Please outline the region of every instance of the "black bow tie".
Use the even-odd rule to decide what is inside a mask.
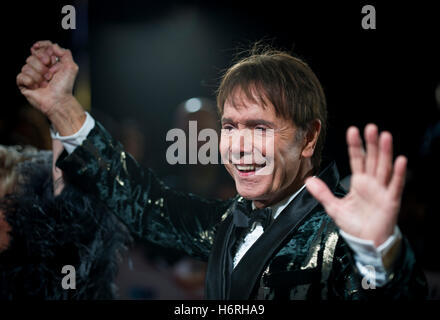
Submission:
[[[252,205],[250,201],[243,199],[237,203],[234,214],[234,218],[236,226],[239,227],[250,228],[250,233],[254,230],[257,225],[257,222],[261,223],[264,230],[273,222],[273,218],[272,209],[269,207],[258,209],[252,210]]]
[[[249,221],[248,226],[250,226],[250,231],[252,232],[255,228],[257,224],[257,222],[261,223],[263,230],[267,230],[266,229],[273,221],[272,213],[272,209],[269,207],[266,208],[258,209],[253,210],[250,214],[250,218]]]

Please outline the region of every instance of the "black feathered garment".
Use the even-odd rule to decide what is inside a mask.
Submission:
[[[51,170],[52,156],[51,152],[47,152],[37,161],[29,161],[20,165],[20,190],[16,195],[9,197],[3,205],[6,210],[6,220],[12,228],[10,235],[12,239],[9,248],[0,254],[0,299],[14,300],[19,299],[45,299],[49,300],[68,299],[113,299],[116,293],[114,282],[121,253],[130,242],[130,236],[123,224],[97,200],[79,191],[67,183],[62,193],[57,198],[53,195]],[[76,289],[63,289],[61,283],[66,274],[61,273],[64,265],[71,265],[75,267]]]

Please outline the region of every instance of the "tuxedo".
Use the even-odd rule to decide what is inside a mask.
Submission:
[[[353,260],[353,253],[345,241],[340,237],[338,228],[322,207],[305,188],[294,199],[245,254],[234,269],[233,256],[247,226],[247,221],[239,207],[250,206],[250,201],[238,196],[228,200],[208,200],[193,194],[176,191],[164,185],[150,169],[141,168],[131,156],[125,153],[121,144],[114,140],[100,124],[96,124],[82,144],[70,154],[64,152],[57,161],[57,166],[62,169],[67,180],[88,194],[103,202],[128,228],[136,239],[151,241],[162,246],[181,250],[191,256],[208,262],[205,290],[206,299],[380,299],[406,299],[425,298],[427,291],[425,278],[415,262],[414,254],[407,240],[403,238],[401,249],[387,283],[383,287],[374,289],[364,288],[362,278]],[[336,166],[333,162],[318,175],[335,195],[341,197],[346,194],[340,183]]]

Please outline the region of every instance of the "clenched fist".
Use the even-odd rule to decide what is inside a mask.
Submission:
[[[81,127],[85,119],[85,115],[84,111],[72,94],[73,87],[78,70],[78,66],[73,60],[70,50],[64,49],[49,41],[38,41],[31,47],[31,53],[21,71],[17,76],[17,84],[21,92],[27,99],[31,105],[45,114],[51,121],[58,132],[62,135],[71,135],[78,131]]]

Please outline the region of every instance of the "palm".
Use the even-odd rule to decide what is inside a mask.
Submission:
[[[391,232],[390,226],[395,225],[396,215],[399,206],[393,202],[387,189],[381,185],[372,177],[365,174],[356,174],[352,176],[350,192],[338,204],[334,211],[341,213],[337,222],[344,231],[350,234],[355,235],[363,239],[375,239],[377,233],[383,234],[387,234]]]
[[[371,125],[366,128],[365,133],[367,145],[367,153],[363,153],[362,144],[358,131],[354,128],[349,129],[347,133],[347,140],[349,148],[350,162],[352,171],[350,191],[342,200],[335,197],[320,179],[311,179],[307,181],[307,188],[317,200],[321,202],[329,215],[333,218],[336,224],[345,232],[362,239],[371,240],[377,245],[381,244],[392,234],[398,215],[406,168],[406,159],[398,156],[393,169],[392,160],[392,136],[388,133],[383,133],[379,140],[377,136],[377,128]]]

